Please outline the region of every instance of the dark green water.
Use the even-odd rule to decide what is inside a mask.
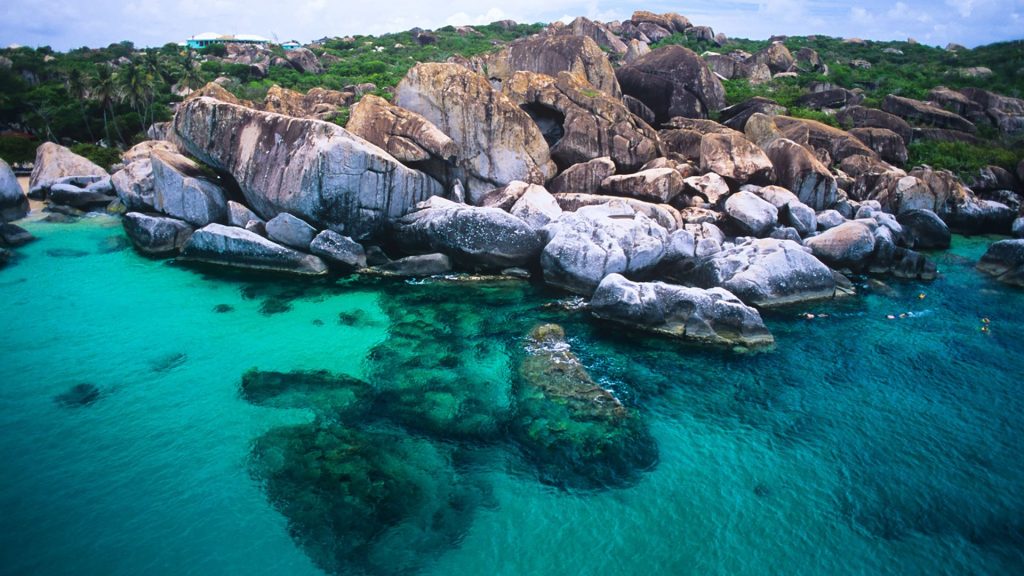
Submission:
[[[644,338],[564,309],[561,295],[523,283],[349,281],[311,284],[198,271],[142,258],[126,246],[117,220],[96,217],[73,225],[27,223],[40,240],[20,250],[19,260],[0,272],[0,315],[5,329],[0,354],[0,574],[604,574],[1024,574],[1024,338],[1024,293],[999,286],[971,267],[992,239],[956,237],[952,252],[936,255],[943,277],[930,284],[863,285],[857,298],[766,314],[778,344],[770,353],[746,354]],[[541,322],[558,322],[590,378],[622,400],[613,415],[531,383],[527,333]],[[829,315],[807,321],[800,312]]]

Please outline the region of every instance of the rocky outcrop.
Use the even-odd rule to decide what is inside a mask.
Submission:
[[[638,59],[651,52],[651,50],[648,43],[637,39],[632,39],[627,46],[627,50],[623,58],[623,62],[626,64],[630,64],[634,62]]]
[[[793,56],[783,43],[779,42],[774,42],[769,46],[756,53],[746,61],[750,64],[763,64],[767,65],[773,74],[787,72],[793,67],[795,60]]]
[[[977,103],[985,112],[987,116],[1003,134],[1014,135],[1024,132],[1024,100],[1001,95],[979,88],[964,88],[959,91],[972,101]]]
[[[1012,240],[1003,240],[993,243],[982,257],[977,266],[979,270],[1002,282],[1024,288],[1024,239],[1014,239]]]
[[[782,116],[777,116],[772,119],[780,131],[782,136],[817,151],[824,151],[833,162],[840,162],[844,159],[851,156],[860,155],[876,158],[877,154],[849,133],[840,129],[812,120]]]
[[[298,117],[317,119],[328,121],[340,114],[342,109],[351,104],[354,96],[351,92],[343,92],[316,87],[304,94],[297,91],[286,89],[274,84],[267,92],[261,110]]]
[[[569,34],[588,37],[598,44],[599,46],[617,54],[626,54],[628,49],[627,45],[613,32],[604,24],[590,20],[582,16],[575,19],[563,28],[558,31],[559,34]]]
[[[346,129],[383,149],[407,166],[420,169],[443,183],[447,183],[458,152],[457,144],[423,116],[394,105],[380,97],[368,94],[352,107]]]
[[[551,181],[547,188],[553,193],[584,193],[588,194],[596,192],[605,179],[615,174],[616,169],[615,164],[610,157],[601,157],[582,163],[570,166]]]
[[[976,126],[966,119],[956,114],[923,102],[890,94],[883,100],[882,109],[910,121],[939,128],[971,133],[977,132]]]
[[[283,245],[303,251],[309,251],[310,244],[317,234],[317,230],[301,219],[285,212],[283,212],[266,222],[265,227],[269,239]]]
[[[324,71],[319,59],[313,52],[306,48],[301,47],[285,51],[285,58],[294,68],[300,72],[319,75],[323,73]]]
[[[715,172],[736,185],[748,183],[761,185],[771,183],[774,179],[773,163],[763,151],[739,133],[704,134],[700,146],[700,167],[702,172]]]
[[[115,199],[110,176],[75,176],[59,179],[50,185],[47,194],[47,199],[51,205],[58,205],[71,207],[84,210],[106,206]]]
[[[256,107],[253,103],[249,101],[240,99],[233,94],[216,81],[212,81],[197,90],[192,91],[185,100],[187,102],[196,99],[204,97],[212,98],[224,102],[249,107]]]
[[[550,135],[548,139],[552,159],[561,167],[567,167],[599,157],[610,157],[620,171],[634,171],[657,156],[659,143],[657,133],[644,122],[629,112],[620,100],[597,91],[578,75],[563,72],[554,77],[528,72],[517,72],[504,84],[503,91],[513,102],[528,112],[540,126],[547,124],[552,127],[542,132]]]
[[[596,42],[587,36],[567,35],[537,35],[515,41],[498,53],[485,57],[484,66],[489,78],[505,81],[511,78],[516,72],[524,71],[556,77],[563,71],[579,75],[595,88],[611,98],[620,98],[622,93],[613,68],[607,56]]]
[[[684,183],[681,175],[674,168],[656,168],[641,171],[633,174],[617,175],[606,178],[601,185],[601,190],[606,193],[660,203],[668,203],[682,192]]]
[[[528,223],[498,208],[477,207],[457,204],[436,196],[417,206],[417,210],[408,214],[394,223],[394,236],[400,247],[410,253],[441,252],[450,256],[456,263],[473,268],[503,268],[527,265],[537,257],[542,247],[540,236]]]
[[[705,118],[712,112],[725,108],[725,92],[722,84],[702,59],[689,49],[674,44],[660,48],[619,69],[617,76],[623,92],[640,100],[652,110],[658,123],[663,123],[676,116],[695,118]]]
[[[913,130],[907,122],[898,116],[881,110],[859,106],[850,106],[837,113],[836,119],[845,126],[856,128],[883,128],[899,134],[905,144],[909,144],[913,137]]]
[[[724,203],[724,211],[730,217],[731,221],[739,230],[740,234],[758,237],[766,236],[776,225],[778,221],[778,210],[775,206],[752,193],[747,191],[741,191],[729,196]]]
[[[153,150],[150,159],[152,168],[153,186],[152,206],[156,211],[187,222],[197,227],[201,227],[213,222],[224,223],[227,218],[227,201],[225,193],[221,187],[210,181],[198,165],[182,155],[161,150]],[[144,199],[145,195],[140,195],[139,199]]]
[[[177,138],[190,153],[208,165],[229,174],[235,179],[249,206],[265,220],[288,211],[322,228],[330,228],[356,238],[363,238],[382,231],[388,221],[405,214],[418,202],[442,192],[441,186],[431,178],[403,166],[384,151],[333,124],[266,113],[205,98],[183,104],[175,115],[174,127]]]
[[[185,222],[177,219],[156,215],[146,214],[135,212],[127,212],[122,221],[125,230],[132,243],[139,252],[147,255],[160,257],[176,255],[182,248],[194,232],[194,228]]]
[[[647,271],[655,267],[665,254],[668,232],[661,226],[622,202],[612,201],[607,204],[582,208],[574,212],[566,212],[556,221],[544,228],[545,245],[540,260],[546,283],[587,296],[591,295],[602,279],[612,273],[631,275]]]
[[[530,185],[514,204],[509,211],[514,216],[525,222],[534,229],[538,230],[560,217],[563,211],[556,198],[541,186],[537,185]]]
[[[0,224],[20,219],[29,213],[28,200],[12,169],[4,160],[0,159]]]
[[[864,266],[874,253],[875,245],[874,227],[858,219],[841,224],[804,241],[804,245],[810,248],[815,257],[832,266],[849,266],[855,268],[860,268]]]
[[[833,297],[836,289],[835,279],[830,269],[805,250],[802,246],[790,240],[766,239],[752,239],[697,260],[692,266],[683,271],[677,271],[673,274],[697,286],[708,288],[718,286],[730,291],[747,304],[764,307]]]
[[[72,152],[67,148],[51,142],[45,142],[37,148],[33,169],[29,181],[29,192],[30,196],[46,191],[51,185],[64,178],[80,176],[95,176],[104,177],[108,175],[105,170],[87,159]]]
[[[864,99],[864,95],[858,92],[854,92],[847,89],[826,84],[827,88],[815,90],[798,98],[795,103],[795,106],[817,110],[828,109],[839,109],[848,106],[859,105]]]
[[[591,311],[597,317],[647,331],[679,338],[721,344],[752,346],[771,344],[773,339],[756,309],[747,306],[734,295],[722,288],[703,289],[678,286],[660,282],[642,283],[633,282],[618,274],[610,274],[601,281],[591,300]]]
[[[836,180],[827,167],[820,163],[810,151],[793,141],[785,138],[779,138],[770,142],[765,149],[766,154],[775,168],[777,183],[797,195],[800,201],[817,211],[830,207],[835,201],[837,196],[837,185]]]
[[[317,235],[309,245],[309,251],[331,265],[346,270],[362,268],[367,264],[365,251],[362,245],[347,237],[330,230],[324,230]]]
[[[774,206],[778,211],[779,222],[792,228],[802,237],[812,234],[817,230],[817,218],[814,210],[799,200],[798,196],[786,189],[778,186],[767,186],[750,190]]]
[[[951,241],[951,234],[949,228],[933,211],[926,209],[911,209],[898,215],[897,219],[903,229],[903,240],[908,247],[914,249],[945,249],[950,247]]]
[[[748,120],[753,114],[758,113],[768,116],[773,116],[786,113],[788,109],[774,101],[763,97],[755,97],[721,110],[719,116],[720,121],[726,126],[737,131],[744,131]]]
[[[459,150],[456,163],[465,173],[465,187],[472,202],[476,204],[483,193],[516,180],[542,185],[556,173],[556,166],[551,160],[548,146],[541,132],[528,114],[499,92],[494,90],[485,78],[459,65],[449,64],[423,63],[412,68],[396,89],[395,104],[421,115],[454,140]]]
[[[641,214],[656,222],[668,231],[672,231],[682,227],[684,222],[681,213],[671,205],[648,202],[632,198],[615,198],[613,202],[625,204],[637,214]],[[574,193],[556,193],[554,197],[563,211],[574,212],[583,207],[607,204],[611,199],[605,195]]]
[[[245,229],[213,223],[195,231],[183,247],[180,259],[185,261],[206,263],[241,268],[306,275],[322,275],[327,273],[328,268],[320,258],[284,247]]]
[[[884,128],[853,128],[848,132],[877,153],[882,160],[900,166],[906,163],[908,159],[908,153],[904,140],[899,134]]]

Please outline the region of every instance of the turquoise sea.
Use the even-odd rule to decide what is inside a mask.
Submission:
[[[97,216],[74,224],[26,223],[38,239],[0,273],[0,573],[34,575],[344,574],[671,575],[1023,574],[1024,555],[1024,293],[995,283],[972,269],[992,238],[955,237],[952,251],[934,254],[942,276],[932,283],[858,280],[858,297],[765,313],[778,345],[760,353],[683,345],[592,321],[566,296],[526,282],[446,280],[411,282],[358,278],[312,282],[240,275],[146,259],[130,249],[117,219]],[[627,434],[590,414],[569,418],[572,410],[524,384],[523,362],[533,353],[525,338],[535,325],[552,322],[563,326],[572,351],[597,385],[615,393]],[[606,444],[597,454],[549,440],[584,434]]]

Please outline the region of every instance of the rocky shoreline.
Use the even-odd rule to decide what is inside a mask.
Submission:
[[[54,220],[68,219],[95,208],[124,214],[125,231],[138,251],[148,256],[310,276],[357,273],[424,276],[451,272],[504,272],[535,279],[589,299],[595,317],[674,338],[757,347],[773,342],[758,309],[843,296],[853,292],[850,275],[870,274],[931,281],[941,272],[923,251],[949,247],[950,231],[1024,236],[1021,199],[1024,161],[1014,174],[993,165],[968,187],[950,172],[923,166],[901,167],[914,134],[926,128],[973,134],[977,123],[994,117],[996,128],[1010,134],[1024,125],[1024,102],[976,89],[935,89],[931,104],[890,94],[878,109],[864,107],[856,93],[833,87],[813,93],[816,105],[835,108],[856,127],[848,131],[791,115],[769,100],[758,97],[727,108],[720,77],[795,74],[823,66],[809,50],[792,55],[780,42],[744,59],[702,56],[678,45],[643,51],[652,34],[696,29],[682,16],[638,13],[617,31],[603,24],[581,20],[517,41],[491,56],[415,65],[395,89],[393,102],[369,94],[353,106],[346,128],[321,120],[301,102],[331,100],[325,89],[285,107],[280,90],[262,106],[238,101],[215,83],[195,92],[177,108],[172,122],[149,131],[159,137],[126,151],[120,169],[113,175],[56,143],[39,147],[28,196],[46,200]],[[977,268],[1003,282],[1024,286],[1024,239],[997,241]],[[5,223],[25,216],[29,204],[7,164],[0,167],[0,207]],[[8,249],[30,240],[13,224],[2,225],[0,262],[10,258]],[[617,69],[601,47],[626,54]],[[940,106],[961,105],[962,116]]]

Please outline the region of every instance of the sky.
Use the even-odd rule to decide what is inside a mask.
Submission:
[[[818,34],[879,40],[905,40],[912,37],[924,44],[943,46],[951,42],[971,47],[999,41],[1024,38],[1024,0],[863,0],[853,3],[818,0],[722,0],[679,2],[638,2],[583,0],[449,0],[442,3],[418,0],[245,0],[3,0],[0,10],[0,45],[48,46],[62,51],[83,46],[99,47],[127,39],[142,47],[182,41],[191,35],[209,31],[230,34],[257,34],[282,41],[294,39],[304,43],[324,37],[397,32],[416,27],[431,29],[447,25],[482,24],[506,18],[522,22],[548,22],[582,16],[603,21],[628,19],[634,9],[681,13],[697,25],[707,25],[732,37],[763,39],[775,34],[798,35]]]

